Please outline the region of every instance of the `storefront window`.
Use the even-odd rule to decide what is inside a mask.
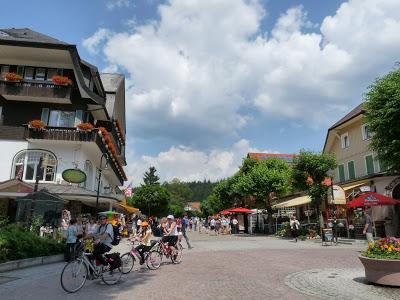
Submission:
[[[36,180],[36,175],[39,176],[41,181],[46,181],[50,182],[55,180],[55,175],[57,163],[55,156],[45,151],[28,150],[20,153],[15,157],[13,167],[13,174],[14,178],[18,178],[22,180],[31,181]],[[38,170],[38,165],[41,157],[42,159],[42,166],[41,170]]]

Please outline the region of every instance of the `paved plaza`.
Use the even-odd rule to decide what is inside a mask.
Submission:
[[[59,263],[4,273],[0,273],[0,299],[159,299],[309,299],[400,299],[400,289],[379,287],[365,283],[362,266],[357,257],[365,245],[322,246],[318,243],[307,241],[295,243],[289,240],[284,240],[263,236],[212,236],[190,233],[194,249],[185,251],[182,263],[177,266],[166,262],[159,270],[150,271],[143,267],[123,277],[121,282],[114,286],[105,286],[99,280],[89,281],[77,294],[65,294],[60,285],[60,274],[64,263]],[[124,242],[117,247],[122,252],[129,246]]]

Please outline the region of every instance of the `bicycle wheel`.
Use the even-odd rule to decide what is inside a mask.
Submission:
[[[126,274],[130,273],[134,266],[135,260],[131,253],[129,251],[121,256],[121,265],[119,268],[119,269],[122,274]]]
[[[149,252],[146,259],[146,263],[147,267],[151,270],[155,270],[159,268],[161,266],[162,260],[162,256],[163,256],[161,252],[156,250],[153,250]]]
[[[182,260],[183,253],[183,249],[182,245],[178,244],[177,245],[177,254],[175,255],[171,255],[171,261],[175,264],[179,264]]]
[[[62,271],[60,279],[61,285],[64,290],[69,293],[74,293],[83,287],[87,279],[88,275],[88,268],[85,262],[81,259],[77,259],[67,263],[64,267]]]
[[[101,277],[103,282],[108,285],[113,285],[117,283],[120,279],[122,275],[122,272],[117,268],[112,270],[110,265],[106,265],[108,266],[103,266],[103,271]]]

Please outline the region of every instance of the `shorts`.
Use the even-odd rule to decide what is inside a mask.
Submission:
[[[210,229],[213,230],[215,229],[215,226],[210,226]]]
[[[175,246],[178,240],[178,236],[169,236],[168,245],[171,246]]]

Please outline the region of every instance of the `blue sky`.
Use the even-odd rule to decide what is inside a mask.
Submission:
[[[372,80],[393,68],[400,52],[399,31],[398,0],[351,0],[347,1],[293,0],[171,0],[167,1],[147,0],[117,0],[43,1],[8,1],[2,4],[2,11],[17,12],[1,15],[0,28],[27,27],[78,46],[81,57],[97,66],[103,71],[124,73],[127,79],[128,155],[128,173],[134,182],[139,182],[144,171],[151,164],[159,169],[161,178],[167,180],[177,177],[186,180],[210,178],[215,179],[231,175],[248,151],[264,151],[286,153],[295,153],[301,149],[322,150],[327,128],[334,122],[362,101],[362,95]]]

